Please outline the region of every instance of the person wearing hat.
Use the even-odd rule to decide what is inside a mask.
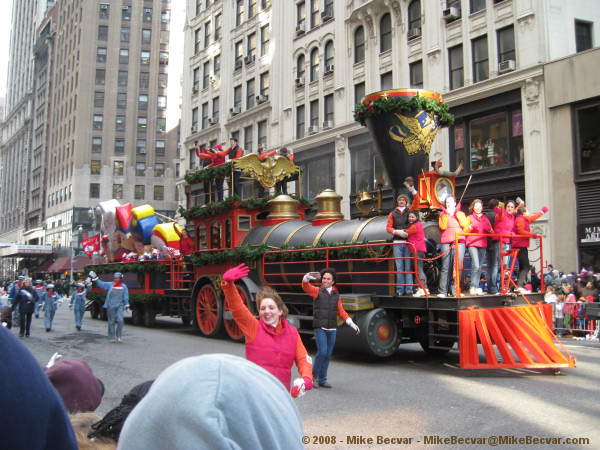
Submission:
[[[51,383],[60,395],[68,412],[72,414],[80,412],[94,412],[100,404],[105,390],[102,381],[95,376],[90,366],[86,361],[79,359],[72,359],[68,360],[60,360],[50,365],[46,370],[46,375]]]
[[[25,278],[23,281],[20,289],[16,295],[12,305],[12,309],[13,311],[19,308],[20,316],[20,330],[19,337],[30,336],[30,329],[32,317],[34,310],[35,304],[38,300],[37,294],[34,288],[32,287],[30,278]]]
[[[46,289],[41,279],[36,279],[34,288],[38,296],[38,302],[36,302],[34,309],[34,314],[35,318],[39,318],[39,313],[40,309],[43,305],[42,298],[42,296]]]
[[[82,282],[77,283],[76,289],[73,291],[70,302],[69,307],[72,310],[74,306],[75,321],[76,329],[80,332],[82,324],[82,319],[84,315],[86,306],[86,297],[87,293],[91,290],[91,281],[88,277],[88,282],[85,284]]]
[[[18,276],[17,280],[13,283],[9,291],[8,302],[9,305],[12,305],[18,292],[21,288],[22,282],[25,278],[24,276]],[[20,314],[19,309],[13,309],[14,313],[13,314],[13,323],[20,323]]]
[[[45,327],[47,332],[51,331],[53,319],[58,306],[63,303],[62,301],[56,292],[53,284],[49,284],[41,295],[39,303],[43,304],[44,313],[44,317]]]
[[[123,276],[119,271],[114,274],[113,282],[106,282],[99,279],[94,271],[90,271],[89,274],[93,282],[101,289],[107,291],[107,295],[103,307],[107,310],[108,328],[108,336],[109,342],[115,342],[115,337],[117,342],[122,342],[122,332],[124,321],[123,316],[124,310],[129,311],[130,306],[129,302],[128,287],[122,282]],[[116,326],[116,335],[115,332],[115,324]]]
[[[202,153],[197,152],[199,157],[206,161],[210,160],[210,164],[206,165],[206,169],[207,168],[223,165],[225,162],[225,155],[220,153],[224,152],[221,145],[217,144],[213,149],[202,149],[207,151]],[[224,177],[215,177],[214,180],[215,185],[214,194],[214,201],[219,202],[223,202],[223,193]]]

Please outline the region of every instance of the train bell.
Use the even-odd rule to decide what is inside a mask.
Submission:
[[[270,214],[267,216],[267,220],[281,221],[292,220],[299,220],[300,216],[298,213],[298,207],[299,201],[287,195],[279,195],[268,202]]]
[[[323,224],[336,221],[343,220],[344,217],[341,211],[341,204],[342,196],[331,189],[326,189],[314,198],[316,199],[318,212],[313,221],[313,225],[318,224]]]
[[[366,215],[373,210],[375,201],[373,196],[365,189],[360,190],[355,202],[356,207],[365,215]]]

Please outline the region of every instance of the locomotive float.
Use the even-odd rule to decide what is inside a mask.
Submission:
[[[361,218],[346,220],[340,211],[341,196],[327,189],[316,197],[316,214],[312,220],[306,220],[306,212],[311,206],[307,199],[286,195],[244,200],[234,194],[222,202],[192,206],[194,187],[214,177],[230,177],[235,166],[230,162],[186,175],[189,205],[180,211],[194,240],[194,252],[185,259],[178,253],[180,229],[176,223],[160,223],[149,206],[134,208],[111,201],[102,203],[105,263],[87,267],[106,280],[117,270],[125,274],[125,282],[129,287],[134,324],[152,325],[156,314],[179,316],[185,326],[191,324],[202,335],[212,337],[226,335],[237,341],[244,338],[231,316],[221,288],[222,273],[244,261],[251,269],[249,276],[236,283],[242,298],[252,312],[257,313],[253,297],[261,284],[277,289],[289,310],[288,321],[302,333],[312,334],[312,299],[301,290],[301,279],[305,273],[333,266],[338,274],[337,286],[345,309],[362,330],[358,336],[342,326],[338,332],[338,346],[380,357],[392,356],[402,343],[418,342],[426,352],[443,354],[459,343],[461,368],[574,367],[574,358],[556,347],[558,340],[552,335],[552,306],[543,304],[541,294],[517,295],[508,293],[508,282],[503,284],[503,294],[494,296],[418,297],[394,297],[397,273],[392,248],[393,244],[386,230],[388,212],[377,208],[364,208],[370,201],[367,193],[360,193],[356,204],[366,213]],[[400,89],[374,93],[365,97],[355,111],[355,119],[367,126],[385,165],[396,196],[404,192],[403,181],[409,176],[417,179],[427,239],[430,293],[435,292],[439,207],[446,195],[454,193],[454,174],[441,171],[438,165],[429,171],[429,152],[437,130],[453,122],[441,95],[429,91]],[[291,176],[301,178],[300,169],[292,164],[260,163],[253,154],[234,163],[267,188]],[[90,308],[94,317],[102,316],[101,301],[103,294],[91,292]],[[140,260],[124,261],[124,255],[151,255]],[[454,279],[461,279],[462,267],[454,267]],[[154,260],[148,246],[152,246],[160,259]]]

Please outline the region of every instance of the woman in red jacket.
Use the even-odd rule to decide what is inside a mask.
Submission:
[[[539,238],[538,235],[530,232],[530,224],[539,218],[548,211],[548,207],[543,207],[541,211],[531,216],[526,207],[523,205],[518,207],[515,213],[515,227],[514,231],[515,235],[512,242],[512,247],[520,249],[517,256],[519,264],[519,272],[517,282],[518,287],[520,292],[525,293],[530,293],[524,287],[530,267],[528,256],[528,249],[530,238]]]
[[[482,295],[483,293],[479,286],[481,272],[481,268],[484,259],[487,246],[487,238],[484,236],[466,236],[466,246],[469,252],[471,259],[471,278],[469,295]],[[491,233],[493,230],[490,221],[483,214],[483,205],[481,199],[474,199],[470,207],[471,214],[467,218],[469,223],[468,230],[471,233],[482,234]],[[487,264],[491,264],[490,260]]]
[[[413,295],[415,297],[421,297],[429,294],[426,277],[423,266],[423,258],[425,258],[426,248],[424,229],[420,220],[418,211],[410,210],[408,217],[408,221],[411,225],[404,231],[401,232],[406,235],[408,243],[413,244],[408,246],[411,252],[412,253],[417,252],[417,271],[419,280],[424,287],[424,291],[420,286]],[[414,271],[414,260],[410,259],[408,271]]]
[[[303,344],[296,328],[290,325],[285,317],[288,311],[280,296],[272,289],[268,287],[262,287],[256,295],[256,302],[259,313],[259,319],[255,318],[243,302],[235,285],[235,281],[248,276],[249,270],[245,263],[224,272],[222,285],[226,300],[232,315],[235,321],[245,336],[246,358],[262,367],[281,381],[284,386],[290,391],[291,367],[295,362],[301,377],[295,380],[291,393],[294,397],[305,394],[305,390],[312,390],[312,362]]]

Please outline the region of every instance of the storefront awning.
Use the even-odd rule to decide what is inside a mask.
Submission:
[[[52,245],[22,245],[16,244],[0,248],[0,257],[27,257],[43,255],[48,255],[52,254]]]
[[[50,273],[60,273],[71,270],[71,258],[68,256],[63,256],[56,259],[48,268],[45,272]],[[87,256],[79,257],[73,257],[73,272],[82,272],[85,266],[91,264],[91,260]]]

